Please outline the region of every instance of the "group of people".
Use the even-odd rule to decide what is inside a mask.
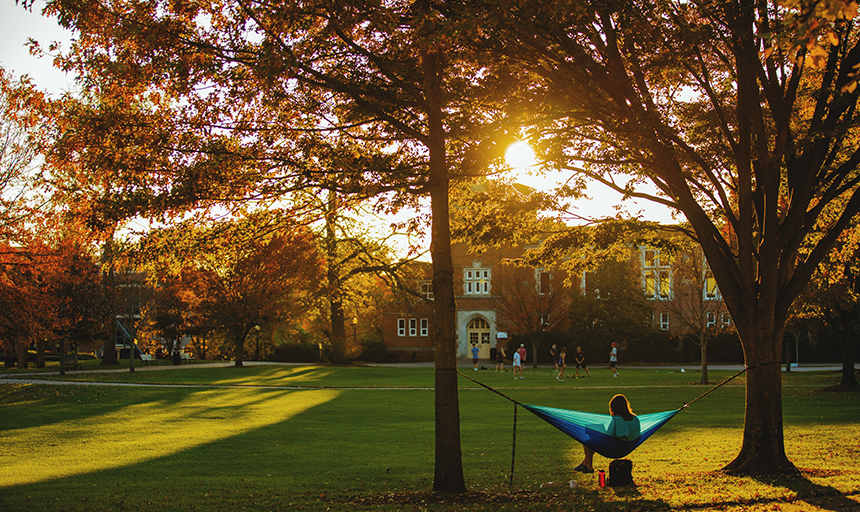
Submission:
[[[558,381],[564,381],[566,362],[566,346],[559,351],[556,344],[552,344],[550,351]],[[527,351],[523,344],[513,353],[513,367],[514,379],[523,379],[523,369],[526,359]],[[575,378],[579,378],[580,368],[585,372],[584,377],[591,377],[585,361],[585,355],[581,347],[577,347],[574,357],[576,366]],[[506,354],[502,346],[498,344],[496,352],[496,372],[504,372],[504,365]],[[617,362],[617,344],[612,342],[610,356],[610,368],[615,378],[619,376],[616,366]],[[471,349],[474,370],[478,371],[479,350],[476,344]]]
[[[564,381],[564,373],[567,365],[566,362],[566,347],[562,347],[559,352],[555,344],[551,347],[550,352],[554,365],[555,370],[557,373],[556,379],[559,381]],[[590,376],[590,373],[585,362],[585,355],[581,347],[577,347],[574,357],[576,366],[576,372],[575,377],[578,378],[580,369],[585,370],[585,376]]]

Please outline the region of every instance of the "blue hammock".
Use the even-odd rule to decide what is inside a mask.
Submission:
[[[624,441],[607,433],[612,419],[611,415],[599,414],[524,404],[520,405],[581,443],[603,456],[609,458],[623,458],[634,450],[658,429],[680,412],[683,408],[671,411],[647,414],[637,416],[640,424],[640,437],[634,440]]]

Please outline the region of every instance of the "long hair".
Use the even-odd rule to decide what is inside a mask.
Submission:
[[[610,414],[620,416],[626,421],[632,420],[635,415],[633,412],[627,399],[623,394],[616,394],[610,401],[609,406]]]

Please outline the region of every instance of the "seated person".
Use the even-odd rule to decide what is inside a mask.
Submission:
[[[632,411],[628,399],[622,394],[618,394],[613,397],[609,404],[610,414],[612,417],[607,433],[611,436],[617,438],[620,443],[635,442],[640,436],[640,424],[638,419]],[[593,458],[595,451],[587,446],[583,445],[584,451],[584,460],[573,470],[585,473],[593,473]]]

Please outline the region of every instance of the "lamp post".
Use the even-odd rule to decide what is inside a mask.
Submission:
[[[260,359],[260,347],[259,342],[260,326],[255,324],[254,328],[256,333],[255,336],[255,361],[259,361]]]
[[[353,331],[354,343],[357,344],[357,325],[358,321],[357,317],[353,317],[352,321]]]

